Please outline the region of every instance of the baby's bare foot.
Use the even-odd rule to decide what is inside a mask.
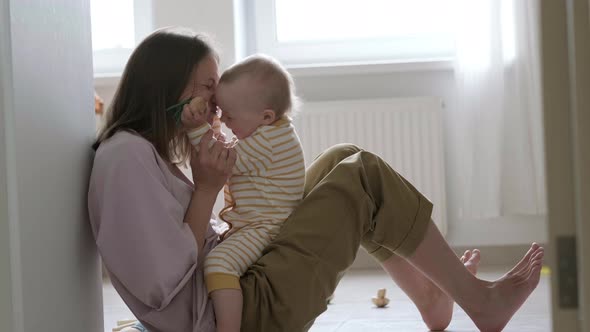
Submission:
[[[478,303],[469,303],[464,305],[464,309],[474,322],[479,329],[484,332],[492,332],[501,331],[506,325],[514,314],[521,306],[532,292],[537,286],[540,279],[540,273],[543,261],[544,253],[544,249],[536,244],[533,244],[527,253],[518,264],[501,278],[493,282],[488,282],[482,281],[482,283],[488,291],[483,300]]]

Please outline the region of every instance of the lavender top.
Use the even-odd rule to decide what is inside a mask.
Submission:
[[[218,235],[209,224],[203,253],[198,253],[196,242],[188,225],[183,222],[193,189],[192,185],[174,175],[166,162],[161,158],[152,144],[138,135],[121,131],[102,143],[96,153],[89,186],[88,205],[93,233],[101,256],[115,288],[133,313],[151,332],[162,331],[215,331],[215,324],[212,303],[208,299],[203,279],[202,259],[218,242]]]

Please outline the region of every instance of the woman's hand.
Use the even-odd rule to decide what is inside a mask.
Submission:
[[[211,215],[218,193],[226,182],[236,161],[236,151],[232,148],[226,148],[223,143],[213,139],[213,131],[209,130],[202,138],[199,147],[199,153],[194,148],[190,162],[195,186],[189,206],[185,215],[184,222],[189,225],[197,243],[199,253],[201,254],[210,220]]]
[[[232,169],[236,161],[236,151],[232,148],[225,147],[223,143],[213,139],[213,131],[209,130],[203,137],[199,145],[199,153],[193,152],[190,163],[193,175],[193,179],[195,186],[195,190],[214,192],[216,195],[221,189],[231,174]]]

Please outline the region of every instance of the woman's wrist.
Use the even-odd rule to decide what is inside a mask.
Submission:
[[[216,199],[218,194],[221,189],[221,188],[217,189],[204,186],[195,185],[195,188],[193,192],[193,196],[199,196],[201,199],[209,197]]]

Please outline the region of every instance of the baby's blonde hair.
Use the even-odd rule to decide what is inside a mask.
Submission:
[[[284,67],[275,59],[269,56],[260,54],[256,54],[248,57],[225,70],[219,80],[219,84],[227,83],[231,83],[247,74],[247,79],[252,80],[252,85],[261,96],[264,109],[273,109],[278,119],[284,115],[292,115],[297,108],[299,101],[295,94],[295,86],[292,77]]]

